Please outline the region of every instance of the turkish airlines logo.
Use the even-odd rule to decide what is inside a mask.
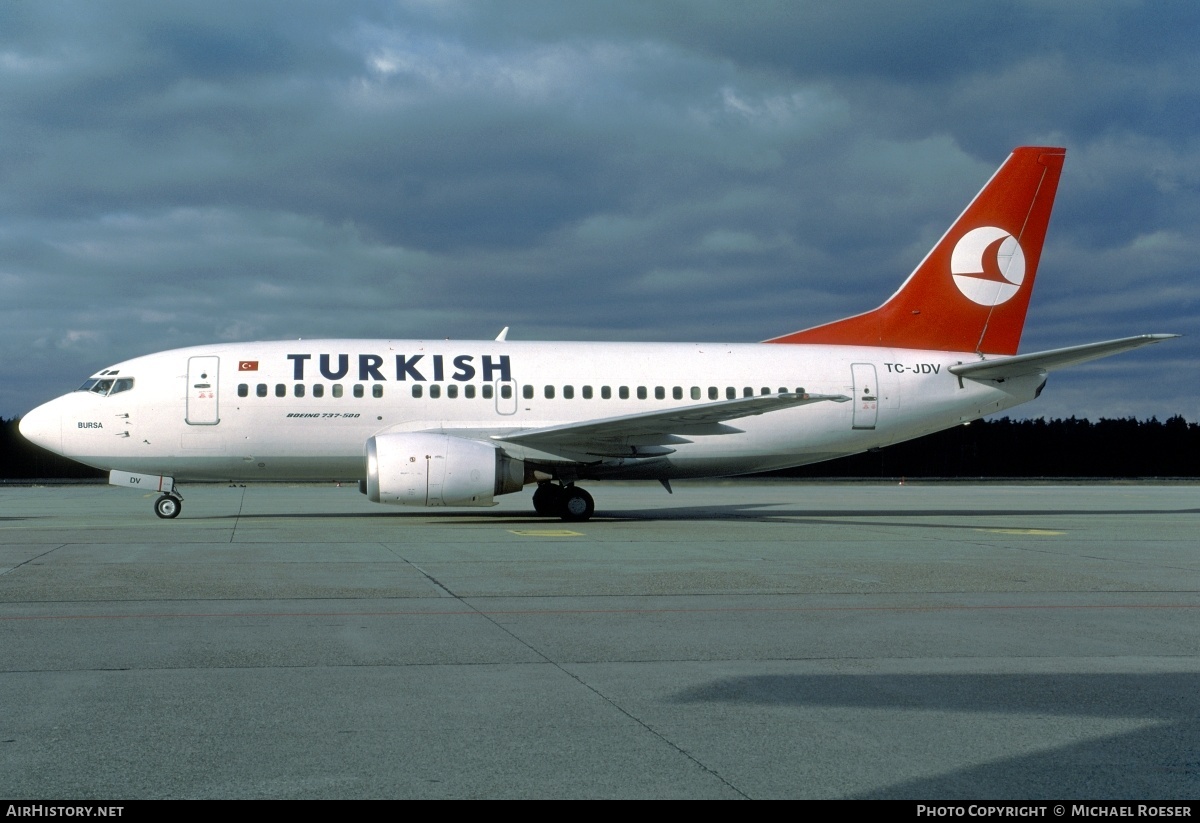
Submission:
[[[954,282],[963,295],[975,303],[985,306],[995,306],[1006,302],[1018,292],[1025,276],[1025,258],[1019,242],[1006,230],[991,226],[972,229],[960,239],[953,250],[950,267]]]

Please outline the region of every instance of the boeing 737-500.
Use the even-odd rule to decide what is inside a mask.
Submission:
[[[534,483],[533,508],[540,514],[584,521],[594,513],[593,499],[578,481],[612,479],[670,480],[744,474],[799,466],[881,447],[981,418],[1039,397],[1050,371],[1176,336],[1151,334],[1034,353],[1017,352],[1064,158],[1062,148],[1022,147],[1013,152],[892,297],[872,311],[757,343],[724,344],[529,342],[494,340],[473,342],[335,339],[207,345],[141,356],[100,369],[78,388],[27,413],[19,430],[39,446],[109,472],[111,484],[160,492],[153,507],[160,518],[178,517],[182,500],[176,481],[356,480],[372,502],[413,506],[483,506]]]

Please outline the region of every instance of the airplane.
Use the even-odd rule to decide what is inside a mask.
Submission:
[[[175,481],[355,481],[372,502],[406,506],[490,506],[496,497],[534,485],[533,509],[541,515],[582,522],[594,514],[595,502],[579,480],[656,479],[670,492],[673,479],[738,475],[788,468],[858,453],[955,426],[1031,401],[1041,394],[1050,371],[1179,336],[1149,334],[1026,354],[1017,353],[1066,149],[1030,146],[1015,149],[895,293],[875,310],[756,343],[613,343],[508,341],[506,327],[494,341],[457,341],[331,339],[204,345],[136,357],[99,370],[76,390],[33,409],[20,421],[20,433],[41,447],[108,472],[113,485],[157,491],[154,512],[162,519],[180,515],[183,497]]]

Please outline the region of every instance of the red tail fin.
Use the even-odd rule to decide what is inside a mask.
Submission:
[[[1017,351],[1065,154],[1063,148],[1023,147],[1015,150],[900,288],[885,304],[870,312],[765,341],[772,343],[817,343],[978,352],[1011,355]]]

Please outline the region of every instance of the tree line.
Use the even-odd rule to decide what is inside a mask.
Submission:
[[[778,476],[817,478],[858,477],[942,477],[946,478],[1067,477],[1092,478],[1200,477],[1200,424],[1187,422],[1181,415],[1164,420],[1102,419],[1094,423],[1086,419],[981,420],[896,445],[853,456],[774,473]],[[0,420],[0,479],[81,479],[106,477],[106,472],[87,467],[33,446],[18,433],[17,420]]]
[[[0,417],[0,480],[29,479],[82,479],[107,477],[107,472],[88,467],[35,446],[20,435],[18,428],[19,419],[4,420]]]
[[[1152,418],[1143,422],[1133,418],[1101,419],[1096,422],[1078,418],[1013,420],[1008,418],[975,421],[917,439],[825,463],[786,470],[777,475],[797,477],[865,477],[1026,478],[1051,477],[1103,478],[1200,477],[1200,424],[1187,422],[1181,415],[1162,421]]]

